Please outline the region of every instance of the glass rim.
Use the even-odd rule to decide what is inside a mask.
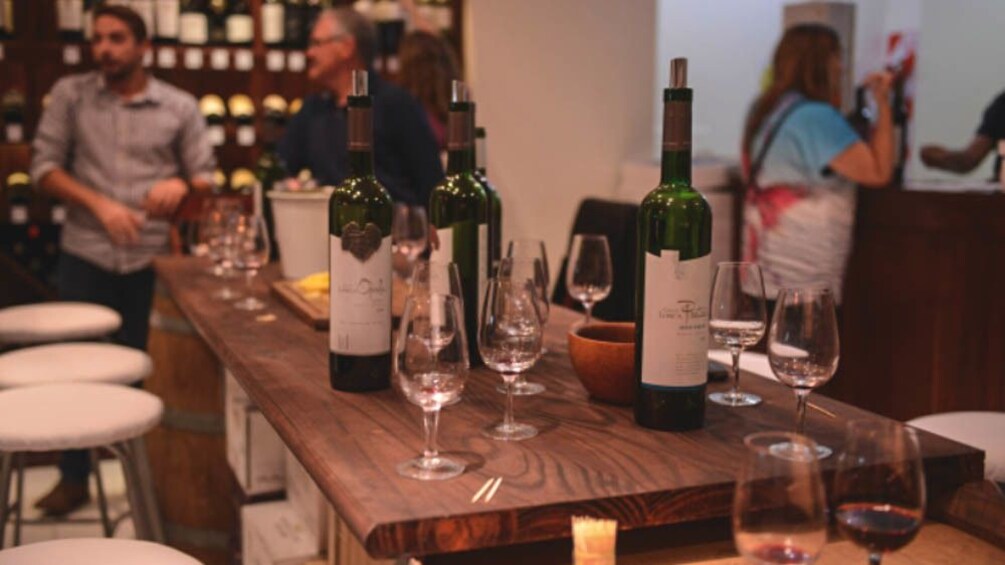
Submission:
[[[573,234],[573,238],[590,239],[601,239],[608,240],[607,235],[602,233],[577,233]]]
[[[798,286],[780,287],[778,290],[778,295],[789,294],[807,293],[818,294],[829,294],[834,295],[834,290],[826,283],[821,282]]]

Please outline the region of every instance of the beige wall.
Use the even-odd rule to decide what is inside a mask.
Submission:
[[[535,237],[545,239],[553,272],[557,272],[577,206],[587,196],[613,196],[617,184],[620,165],[626,158],[647,151],[651,141],[655,43],[655,0],[467,0],[465,28],[466,73],[472,85],[480,123],[488,129],[488,175],[502,195],[504,210],[504,238]]]

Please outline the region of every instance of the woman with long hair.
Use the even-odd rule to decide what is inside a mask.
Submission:
[[[450,97],[450,89],[452,80],[460,78],[459,64],[450,44],[442,38],[426,31],[413,31],[404,38],[399,50],[401,69],[398,79],[399,84],[423,105],[440,148],[445,148],[445,133]]]
[[[752,105],[745,126],[742,151],[744,171],[748,187],[744,210],[743,259],[760,263],[768,296],[773,298],[780,288],[825,283],[840,300],[844,271],[851,248],[854,221],[856,186],[886,187],[892,176],[894,145],[889,95],[891,78],[887,72],[870,75],[866,81],[878,108],[871,138],[863,141],[841,114],[841,47],[837,34],[827,26],[807,24],[787,29],[775,50],[770,84]]]

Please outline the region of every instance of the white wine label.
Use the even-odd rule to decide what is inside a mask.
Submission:
[[[69,66],[78,65],[81,61],[81,49],[76,45],[66,45],[63,50],[63,60],[64,64]]]
[[[642,339],[641,372],[642,385],[653,388],[683,388],[703,385],[707,380],[708,330],[708,306],[710,298],[711,272],[711,255],[679,262],[679,251],[665,249],[659,257],[650,253],[645,253],[644,322]]]
[[[253,18],[247,14],[234,14],[227,18],[226,23],[226,35],[228,43],[239,44],[249,43],[253,40],[254,30]]]
[[[60,225],[64,223],[66,219],[66,207],[61,205],[54,205],[51,210],[51,222],[56,225]]]
[[[262,36],[263,42],[269,45],[280,43],[284,40],[284,8],[283,4],[273,3],[271,4],[265,4],[261,7],[262,27]]]
[[[156,7],[157,10],[155,23],[156,29],[156,35],[163,38],[168,38],[177,39],[179,31],[178,29],[179,17],[179,0],[158,0]]]
[[[343,228],[342,237],[330,235],[330,328],[329,332],[330,350],[335,353],[346,355],[375,355],[389,353],[391,346],[391,292],[392,278],[391,255],[391,236],[382,236],[380,229],[373,224],[368,224],[362,229],[353,223]]]
[[[18,123],[10,123],[5,126],[5,138],[8,143],[21,143],[24,138],[22,125]]]
[[[74,31],[81,30],[83,25],[83,4],[82,0],[61,0],[59,19],[60,29],[63,30]]]
[[[291,72],[302,72],[306,67],[306,60],[305,53],[300,51],[289,52],[287,66]]]
[[[453,251],[453,227],[439,228],[435,230],[437,242],[431,246],[430,262],[450,263],[454,262]]]
[[[177,55],[175,49],[171,47],[163,47],[157,50],[157,64],[160,68],[169,69],[175,68],[177,64]]]
[[[179,18],[179,41],[186,44],[203,45],[208,42],[208,21],[205,14],[189,12],[187,13],[182,13]]]
[[[284,70],[285,66],[285,58],[283,52],[275,50],[267,51],[266,58],[266,67],[269,72],[280,72]]]
[[[10,223],[17,225],[22,225],[28,223],[29,219],[29,210],[27,206],[22,205],[10,206]]]
[[[241,126],[238,126],[236,133],[236,139],[238,145],[247,147],[255,145],[255,130],[254,126],[248,125]]]
[[[186,69],[193,70],[197,70],[203,68],[203,50],[196,48],[185,49],[184,60],[184,65]]]
[[[253,52],[248,49],[242,49],[235,52],[234,59],[234,65],[237,70],[242,71],[249,71],[253,69],[254,65],[254,59]]]
[[[226,140],[226,135],[224,125],[211,125],[207,127],[207,133],[212,146],[220,146],[224,144]]]
[[[211,52],[210,59],[210,65],[213,70],[228,70],[230,63],[229,51],[225,49],[215,49]]]
[[[143,66],[148,68],[152,66],[154,60],[154,56],[152,51],[149,50],[144,53],[143,59],[143,63],[142,61]]]
[[[483,305],[487,291],[488,277],[489,274],[486,269],[488,262],[484,259],[488,257],[488,227],[487,223],[479,224],[478,231],[478,275],[477,279],[478,291],[477,293],[478,299],[476,306],[478,327],[481,327]]]

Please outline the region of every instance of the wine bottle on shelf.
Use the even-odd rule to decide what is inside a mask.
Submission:
[[[400,3],[396,0],[378,0],[374,6],[372,13],[376,28],[380,57],[383,61],[383,69],[390,73],[397,73],[400,67],[398,52],[401,40],[404,35],[405,28],[404,13]]]
[[[84,5],[83,0],[60,0],[56,3],[57,13],[57,20],[60,39],[64,41],[79,41],[83,40],[84,10]]]
[[[245,46],[252,44],[254,37],[254,24],[248,0],[231,0],[230,5],[230,9],[227,15],[226,24],[226,32],[227,44]]]
[[[7,176],[5,193],[7,204],[6,232],[4,239],[12,256],[21,264],[27,266],[28,262],[28,241],[31,230],[31,218],[30,209],[33,192],[28,174],[22,171],[16,171]]]
[[[230,189],[234,192],[246,197],[252,197],[257,181],[255,175],[251,170],[242,167],[234,169],[231,173],[230,178]]]
[[[268,46],[278,47],[284,43],[285,31],[285,8],[283,0],[264,0],[261,9],[261,33],[263,42]]]
[[[494,276],[498,264],[501,259],[502,247],[502,203],[498,192],[488,179],[487,174],[486,131],[484,127],[475,127],[475,176],[486,192],[488,205],[489,243],[489,276]]]
[[[330,384],[336,390],[358,392],[384,389],[390,386],[391,360],[391,300],[392,278],[391,235],[393,204],[389,193],[378,181],[375,174],[373,151],[372,99],[369,93],[367,71],[353,71],[351,93],[348,99],[348,130],[349,176],[334,190],[329,203],[330,265]]]
[[[209,41],[209,20],[205,0],[182,0],[179,22],[179,40],[182,44],[193,45],[206,45]]]
[[[83,26],[84,40],[89,42],[93,36],[93,16],[94,12],[101,0],[85,0],[84,5]],[[9,3],[12,0],[8,0]]]
[[[0,100],[0,107],[2,111],[4,126],[4,141],[11,143],[19,143],[24,142],[25,138],[24,131],[25,103],[25,97],[23,93],[16,89],[9,89]]]
[[[449,0],[435,0],[436,14],[437,14],[436,21],[441,33],[448,34],[452,33],[453,23],[453,11],[449,3]]]
[[[305,33],[307,21],[306,8],[304,0],[287,0],[284,13],[285,21],[285,27],[284,31],[286,44],[289,48],[296,49],[304,49],[307,44],[307,36]]]
[[[155,29],[155,0],[130,0],[129,5],[143,20],[146,27],[148,37],[153,36]]]
[[[169,44],[178,42],[179,36],[179,23],[180,5],[179,0],[156,0],[156,14],[154,32],[154,40],[159,43]]]
[[[227,0],[209,0],[207,12],[208,26],[208,43],[212,45],[223,45],[228,43],[227,25],[228,21],[228,4]]]
[[[636,423],[647,428],[678,431],[700,428],[704,422],[708,343],[708,313],[711,279],[711,209],[704,197],[691,186],[691,113],[693,92],[687,85],[687,59],[680,58],[671,60],[670,87],[664,90],[664,111],[661,183],[644,198],[639,214],[637,258],[635,375],[637,386],[634,409]]]
[[[243,94],[236,94],[228,99],[228,109],[231,116],[236,120],[236,141],[239,146],[248,147],[255,145],[256,135],[254,123],[255,113],[255,109],[254,104],[250,96]]]
[[[206,120],[207,126],[207,134],[212,145],[217,146],[223,145],[226,140],[226,132],[224,122],[226,115],[226,107],[224,101],[220,96],[213,94],[207,94],[200,99],[199,104],[200,110]]]
[[[462,82],[453,80],[447,132],[448,165],[446,179],[434,189],[430,197],[429,210],[430,222],[435,231],[430,260],[447,263],[454,262],[459,268],[463,293],[465,327],[468,337],[471,364],[480,364],[482,359],[476,346],[482,301],[487,283],[489,234],[488,221],[488,198],[484,189],[475,176],[473,122],[470,115],[472,107],[467,86]]]
[[[212,190],[214,194],[224,194],[229,192],[228,177],[222,169],[217,168],[213,174],[213,188]]]

